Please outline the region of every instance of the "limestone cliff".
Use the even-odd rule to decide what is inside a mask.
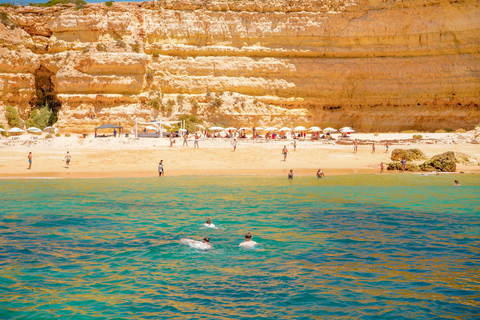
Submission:
[[[287,125],[352,126],[361,131],[385,131],[415,129],[471,128],[480,121],[480,2],[471,0],[369,0],[271,0],[267,1],[168,0],[140,3],[89,4],[79,11],[72,5],[60,5],[48,8],[29,7],[1,8],[3,22],[0,26],[0,123],[5,123],[4,110],[6,104],[14,105],[23,117],[27,117],[32,106],[48,102],[58,113],[58,127],[80,132],[106,122],[131,126],[135,118],[146,120],[163,116],[173,118],[182,113],[195,113],[207,123],[239,126],[264,124]]]

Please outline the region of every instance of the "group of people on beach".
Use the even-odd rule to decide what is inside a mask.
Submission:
[[[71,160],[71,155],[68,150],[64,159],[66,163],[65,169],[66,167],[68,170]],[[32,167],[33,159],[33,155],[30,151],[27,157],[29,165],[27,169],[31,169]]]
[[[202,241],[198,241],[193,239],[184,238],[179,241],[183,244],[186,244],[194,248],[204,250],[209,250],[213,248],[210,242],[210,237],[204,237]],[[259,244],[252,240],[252,235],[249,231],[245,235],[245,241],[239,244],[239,247],[246,248],[254,248]],[[205,224],[203,224],[204,227],[218,229],[212,222],[210,218],[207,218]]]

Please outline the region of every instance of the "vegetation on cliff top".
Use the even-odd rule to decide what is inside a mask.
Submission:
[[[51,0],[45,3],[30,3],[30,6],[46,7],[50,7],[54,6],[58,4],[75,4],[77,10],[78,9],[82,9],[86,4],[87,3],[83,0]]]

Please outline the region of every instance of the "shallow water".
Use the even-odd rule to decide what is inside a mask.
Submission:
[[[428,175],[357,175],[335,176],[319,179],[305,177],[296,179],[253,177],[172,177],[144,179],[0,180],[0,319],[159,319],[324,318],[396,319],[401,318],[431,319],[438,317],[454,319],[477,319],[480,312],[480,181],[478,176]],[[214,249],[206,252],[180,244],[179,240],[186,237],[199,240],[205,236],[210,236]],[[240,249],[238,245],[248,230],[261,245],[257,250]],[[206,217],[211,217],[219,229],[201,229]],[[463,187],[452,187],[454,178],[460,179]]]

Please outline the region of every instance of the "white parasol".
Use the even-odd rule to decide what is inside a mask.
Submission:
[[[306,131],[307,129],[303,126],[298,126],[294,128],[294,131]]]
[[[312,128],[311,126],[308,130],[308,131],[313,132],[320,132],[323,130],[319,127],[313,126]]]
[[[221,131],[225,129],[222,127],[212,127],[208,129],[211,129],[209,130],[216,131]]]
[[[269,127],[264,129],[266,131],[277,131],[277,128],[275,127]]]
[[[42,131],[42,130],[36,127],[31,127],[27,129],[28,132],[33,133],[41,133]]]
[[[21,133],[25,131],[17,127],[14,127],[9,130],[7,131],[10,133]]]
[[[336,132],[337,130],[333,128],[329,127],[328,127],[324,129],[323,130],[324,133],[331,132]]]
[[[283,127],[278,130],[280,131],[292,131],[292,129],[288,127]]]

